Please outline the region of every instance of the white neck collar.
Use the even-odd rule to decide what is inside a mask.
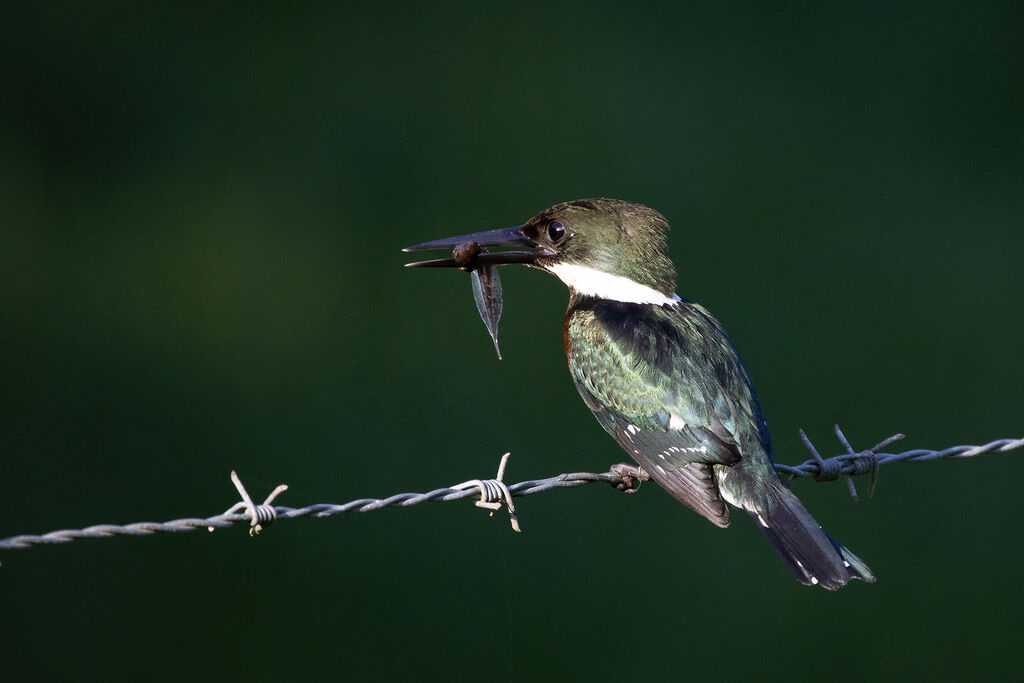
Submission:
[[[673,304],[681,300],[676,295],[668,296],[648,286],[638,283],[632,279],[579,265],[563,263],[549,266],[548,270],[559,278],[570,288],[579,294],[628,303],[663,305]]]

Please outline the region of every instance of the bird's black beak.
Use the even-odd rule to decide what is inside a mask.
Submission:
[[[472,270],[493,265],[522,264],[534,264],[539,257],[554,254],[552,250],[526,237],[521,231],[522,225],[455,236],[422,243],[404,248],[404,252],[432,250],[452,250],[452,257],[407,263],[406,267],[451,267]],[[486,247],[529,247],[529,250],[514,250],[489,252]]]

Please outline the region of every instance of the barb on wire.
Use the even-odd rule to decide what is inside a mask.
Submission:
[[[270,504],[278,495],[288,489],[287,485],[279,485],[268,495],[263,504],[258,506],[254,505],[250,496],[234,470],[231,473],[231,479],[242,499],[229,508],[223,515],[232,515],[244,508],[250,517],[250,536],[255,536],[264,528],[272,523],[276,518],[276,510]],[[215,527],[211,526],[207,529],[212,533]]]
[[[275,519],[286,519],[309,516],[328,517],[347,512],[365,512],[386,507],[407,507],[428,501],[476,500],[478,504],[494,510],[506,505],[514,528],[518,531],[518,521],[511,499],[557,489],[577,487],[596,482],[604,482],[616,487],[622,484],[622,477],[614,472],[596,473],[567,473],[548,478],[507,485],[502,481],[508,453],[502,459],[496,479],[474,480],[424,493],[403,493],[380,499],[364,498],[341,504],[318,504],[297,508],[269,505],[287,487],[280,485],[268,496],[263,505],[255,506],[234,472],[232,478],[242,499],[222,514],[207,518],[184,518],[161,523],[145,522],[123,525],[98,525],[81,529],[56,531],[41,535],[20,535],[0,540],[0,550],[20,549],[41,545],[60,544],[83,538],[102,538],[119,535],[142,536],[158,533],[179,533],[204,528],[225,528],[235,524],[248,523],[253,536]],[[865,451],[856,452],[836,425],[836,434],[847,452],[830,458],[822,458],[801,429],[801,437],[813,457],[798,466],[776,464],[775,469],[781,474],[789,475],[789,480],[800,476],[826,482],[845,475],[855,500],[856,494],[850,477],[870,473],[869,496],[873,489],[881,466],[896,462],[925,462],[946,458],[962,459],[988,453],[1001,453],[1024,447],[1024,438],[998,440],[979,446],[956,446],[940,451],[917,449],[895,454],[877,452],[903,436],[896,435]]]
[[[509,488],[502,480],[510,453],[507,452],[502,456],[496,477],[491,480],[472,480],[450,487],[459,490],[478,487],[480,498],[475,504],[479,507],[487,508],[492,510],[491,517],[494,510],[500,509],[503,505],[507,507],[510,517],[510,522],[513,530],[517,532],[521,531]]]
[[[858,453],[854,450],[837,423],[834,428],[837,438],[847,451],[846,456],[839,456],[826,460],[822,458],[813,444],[807,436],[803,429],[799,429],[800,438],[813,457],[813,461],[817,466],[818,472],[814,477],[818,482],[835,480],[841,472],[845,475],[851,497],[855,501],[859,499],[852,477],[854,474],[870,473],[871,477],[868,489],[868,497],[872,496],[877,483],[879,471],[879,450],[898,440],[903,439],[905,435],[898,433],[887,438],[872,448]],[[854,469],[850,472],[842,472],[845,458]],[[787,481],[787,486],[797,474],[791,471]],[[775,465],[778,472],[787,466]]]

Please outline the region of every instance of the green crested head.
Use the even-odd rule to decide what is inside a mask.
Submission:
[[[540,246],[544,252],[533,265],[557,275],[575,291],[610,298],[621,298],[615,294],[617,278],[623,278],[621,284],[628,288],[627,280],[671,299],[675,290],[676,270],[667,255],[666,237],[669,225],[660,213],[648,207],[615,199],[595,198],[571,201],[556,205],[537,214],[521,227],[522,234]],[[626,294],[628,301],[636,296]]]

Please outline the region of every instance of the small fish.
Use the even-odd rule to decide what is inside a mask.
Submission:
[[[478,312],[493,342],[498,358],[502,359],[498,338],[498,326],[503,307],[502,288],[497,266],[489,265],[474,267],[473,263],[478,255],[487,252],[474,241],[468,241],[456,245],[451,256],[461,269],[470,271],[474,297]]]
[[[498,338],[498,324],[501,316],[503,303],[502,296],[502,288],[497,266],[492,265],[472,270],[471,277],[474,297],[478,311],[493,341],[498,358],[502,359]]]

